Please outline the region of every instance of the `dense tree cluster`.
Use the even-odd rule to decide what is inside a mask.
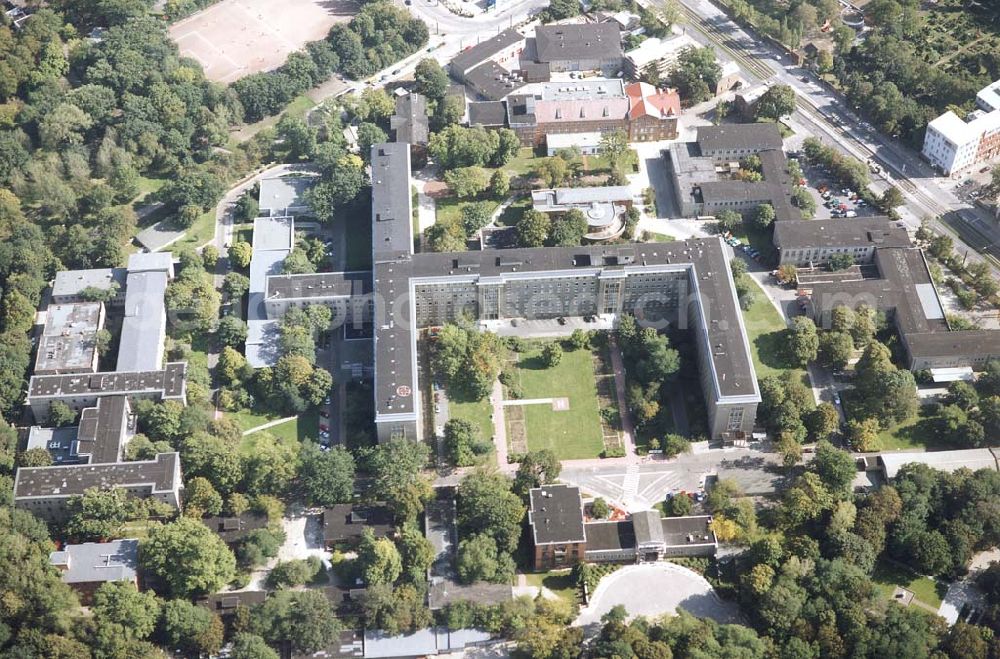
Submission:
[[[502,474],[481,469],[467,476],[460,485],[458,495],[458,521],[461,540],[458,549],[457,565],[460,578],[468,582],[482,580],[509,583],[513,577],[515,566],[511,555],[517,547],[521,529],[521,522],[525,514],[525,506],[513,490],[514,481]]]
[[[307,44],[305,49],[290,54],[284,65],[273,71],[246,76],[233,83],[232,87],[242,104],[247,121],[254,121],[277,113],[295,96],[327,79],[332,73],[339,73],[356,81],[416,52],[427,42],[428,32],[426,24],[388,2],[373,2],[364,5],[348,24],[340,23],[333,26],[325,39]]]
[[[449,324],[444,326],[439,333],[434,347],[433,360],[434,371],[446,380],[449,390],[458,392],[475,400],[479,400],[487,396],[500,373],[505,349],[503,341],[495,334]]]
[[[696,105],[713,97],[722,74],[721,68],[716,59],[715,51],[710,47],[692,48],[683,50],[679,56],[676,67],[670,75],[670,84],[677,89],[685,105]]]
[[[428,151],[437,164],[447,170],[468,167],[503,167],[520,149],[520,142],[516,134],[511,129],[488,130],[480,126],[466,127],[453,124],[431,135]]]

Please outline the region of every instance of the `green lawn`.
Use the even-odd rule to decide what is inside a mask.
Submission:
[[[805,378],[805,371],[789,363],[784,351],[786,325],[783,319],[758,286],[755,300],[750,309],[743,312],[744,319],[752,353],[754,365],[758,379],[772,375],[779,375],[788,371],[796,371]]]
[[[315,102],[306,95],[302,94],[294,98],[285,108],[280,114],[265,118],[255,123],[247,125],[232,134],[232,139],[237,143],[245,141],[249,139],[262,129],[276,125],[280,119],[285,114],[289,114],[297,117],[304,118],[307,111],[316,106]]]
[[[516,226],[520,221],[526,211],[532,208],[532,201],[530,196],[523,196],[511,203],[500,215],[498,219],[498,224],[505,226]]]
[[[892,425],[879,433],[880,449],[885,450],[904,450],[925,449],[932,450],[949,448],[938,440],[933,426],[934,420],[930,412],[930,407],[923,407],[917,416]],[[861,414],[857,413],[852,396],[852,391],[846,391],[841,395],[848,419],[861,418]]]
[[[577,598],[577,589],[576,580],[573,578],[571,570],[554,570],[549,572],[539,573],[529,573],[525,574],[527,585],[540,588],[544,587],[551,591],[560,598],[572,604],[576,602]]]
[[[524,176],[529,174],[536,159],[534,149],[527,147],[522,147],[516,156],[509,161],[503,168],[507,172],[514,175]]]
[[[244,223],[240,224],[234,225],[233,242],[247,242],[252,244],[253,230],[253,223]]]
[[[901,586],[913,592],[916,599],[936,609],[940,606],[943,598],[947,590],[947,586],[930,578],[916,574],[903,566],[885,561],[880,561],[876,565],[872,575],[872,582],[883,596],[887,598],[891,597],[895,586]]]
[[[210,241],[214,237],[215,231],[215,222],[216,210],[214,206],[202,214],[185,233],[182,238],[169,246],[169,251],[176,253],[187,249],[191,249],[199,247]]]
[[[139,178],[138,185],[139,193],[133,201],[134,204],[140,202],[147,196],[158,191],[164,186],[168,179],[156,178],[152,178],[141,176]]]
[[[445,197],[436,201],[436,209],[435,222],[439,222],[450,223],[454,222],[461,223],[462,219],[462,209],[467,205],[471,203],[476,203],[475,200],[471,201],[460,200],[455,197]],[[495,211],[500,203],[492,199],[485,199],[481,201],[484,201],[492,205],[491,212]]]
[[[566,411],[554,411],[549,404],[523,405],[528,450],[552,449],[559,459],[578,459],[598,457],[604,448],[591,352],[587,350],[565,351],[559,365],[551,368],[544,367],[541,360],[541,349],[544,344],[536,344],[532,350],[522,355],[517,367],[524,399],[567,397],[571,408]]]
[[[493,437],[494,433],[491,415],[492,409],[488,398],[479,401],[465,400],[454,400],[449,397],[448,408],[450,418],[466,420],[479,427],[482,437],[487,438]]]
[[[282,441],[301,441],[306,438],[314,440],[318,437],[318,431],[319,417],[317,411],[313,410],[300,415],[297,419],[293,419],[259,432],[267,432]],[[245,431],[272,421],[280,417],[276,414],[255,410],[246,410],[238,412],[226,414],[236,420],[240,427]],[[253,437],[252,433],[246,437],[244,442]]]
[[[668,234],[649,232],[645,233],[646,242],[663,243],[673,242],[677,240],[676,238]]]

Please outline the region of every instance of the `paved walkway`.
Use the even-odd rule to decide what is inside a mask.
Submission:
[[[298,418],[297,415],[283,418],[276,419],[261,425],[243,431],[242,435],[245,436],[294,420]]]
[[[564,397],[559,398],[548,398],[526,399],[510,399],[501,401],[501,406],[519,406],[526,405],[547,404],[551,405],[553,410],[558,411],[565,411],[569,409],[568,399]]]
[[[493,435],[498,468],[503,472],[514,472],[518,465],[508,463],[508,444],[503,405],[503,387],[499,380],[495,380],[490,397],[490,401],[492,405]]]
[[[622,438],[625,450],[626,459],[631,463],[638,460],[635,444],[635,433],[632,418],[628,408],[625,387],[625,370],[617,340],[617,334],[612,331],[609,335],[609,349],[614,377],[615,389],[620,418],[622,423]]]

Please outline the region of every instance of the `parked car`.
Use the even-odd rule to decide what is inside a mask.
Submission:
[[[857,216],[857,212],[853,210],[849,210],[845,212],[845,217],[850,218],[856,218]]]

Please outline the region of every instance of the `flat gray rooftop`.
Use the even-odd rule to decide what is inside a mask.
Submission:
[[[118,393],[162,392],[164,397],[179,397],[184,393],[185,362],[167,363],[162,370],[142,372],[114,372],[90,374],[33,376],[29,383],[28,396],[40,398],[49,397],[67,397],[75,395],[112,395]]]
[[[139,540],[135,539],[123,539],[100,543],[68,544],[63,550],[50,553],[50,563],[60,569],[60,579],[67,584],[134,580],[137,576]]]
[[[152,485],[154,491],[168,491],[172,489],[180,468],[179,453],[163,453],[150,461],[22,468],[16,473],[14,494],[16,498],[35,497],[66,497],[82,495],[86,489],[93,487],[104,488]]]
[[[536,58],[541,63],[571,60],[606,60],[622,57],[621,32],[617,22],[574,24],[540,26],[535,30]]]
[[[506,29],[495,36],[472,46],[455,56],[450,63],[450,67],[453,73],[460,75],[511,46],[524,40],[524,36],[513,29]]]
[[[305,205],[304,194],[319,181],[317,176],[292,175],[280,176],[282,177],[265,178],[260,181],[259,204],[262,214],[267,211],[272,215],[278,214],[283,215],[290,209],[303,209]]]
[[[873,217],[869,218],[789,221],[774,223],[774,241],[783,249],[795,249],[815,247],[855,247],[872,246],[881,248],[894,247],[910,247],[911,243],[905,229],[890,221],[885,217]]]
[[[536,83],[543,99],[549,101],[590,100],[597,98],[625,97],[624,82],[619,79],[604,79],[588,80],[584,79],[556,82]]]
[[[267,290],[266,299],[305,299],[317,297],[343,297],[367,295],[371,292],[372,274],[369,270],[356,272],[342,272],[271,276],[267,278]]]
[[[697,126],[697,141],[704,153],[719,151],[752,149],[760,151],[771,150],[780,150],[782,146],[782,139],[776,124],[770,123],[753,123],[749,124],[724,124],[716,126]]]
[[[57,272],[55,278],[52,289],[52,294],[54,298],[69,296],[76,296],[86,288],[93,288],[107,291],[113,284],[117,284],[122,291],[125,287],[125,279],[127,271],[125,268],[102,268],[81,270],[61,271]]]
[[[145,371],[159,369],[165,338],[165,296],[168,280],[168,273],[159,269],[129,271],[127,282],[124,317],[120,336],[117,365],[117,371]]]
[[[96,366],[96,334],[103,327],[104,314],[102,302],[80,302],[64,304],[50,304],[46,310],[46,319],[36,356],[35,372],[46,373],[94,371]]]

